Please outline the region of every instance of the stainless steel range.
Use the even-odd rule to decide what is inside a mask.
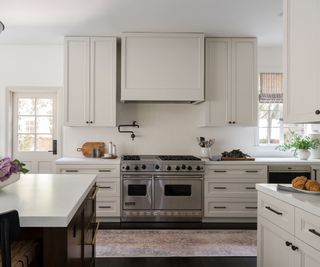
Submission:
[[[201,221],[203,209],[203,186],[204,162],[200,159],[193,156],[147,156],[126,155],[121,157],[122,200],[122,204],[121,221]]]

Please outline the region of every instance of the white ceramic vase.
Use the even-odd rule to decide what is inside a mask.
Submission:
[[[302,160],[306,160],[310,157],[311,153],[309,150],[305,149],[298,149],[297,151],[299,159]]]
[[[13,183],[14,183],[20,179],[20,173],[13,173],[8,179],[2,182],[1,180],[0,183],[0,188],[2,188]]]

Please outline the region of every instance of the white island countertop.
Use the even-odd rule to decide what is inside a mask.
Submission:
[[[64,174],[27,174],[21,176],[20,180],[15,183],[0,189],[0,213],[16,209],[19,213],[20,223],[21,227],[66,227],[69,223],[85,199],[90,190],[95,183],[96,175]]]
[[[281,190],[277,190],[277,184],[256,184],[256,189],[259,191],[290,204],[301,209],[313,214],[319,216],[320,212],[320,195],[316,195],[301,193],[290,192]]]
[[[208,165],[220,165],[241,164],[260,164],[277,165],[286,164],[305,165],[309,165],[316,164],[314,165],[320,164],[320,159],[316,159],[302,160],[293,157],[291,158],[285,158],[277,157],[263,158],[258,157],[254,159],[256,160],[250,161],[222,161],[215,161],[205,160],[205,164]]]
[[[56,165],[70,165],[74,164],[77,165],[79,164],[84,165],[113,165],[111,164],[119,165],[120,163],[120,158],[112,159],[95,158],[75,157],[62,157],[64,158],[59,158],[59,159],[55,161]]]

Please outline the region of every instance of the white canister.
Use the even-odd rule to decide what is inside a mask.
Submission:
[[[200,157],[205,159],[206,158],[212,157],[211,156],[211,147],[200,147]]]
[[[115,156],[117,155],[116,146],[117,145],[113,144],[112,149],[112,155]]]
[[[320,147],[316,149],[310,149],[311,154],[310,158],[315,159],[320,159]],[[307,135],[312,139],[320,139],[320,133],[318,132],[314,132]]]
[[[112,149],[113,145],[112,147],[112,142],[109,142],[108,145],[108,154],[112,155]]]

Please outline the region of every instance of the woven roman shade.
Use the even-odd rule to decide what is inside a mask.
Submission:
[[[283,103],[283,77],[282,73],[260,73],[260,83],[259,98],[259,102],[262,103]]]

